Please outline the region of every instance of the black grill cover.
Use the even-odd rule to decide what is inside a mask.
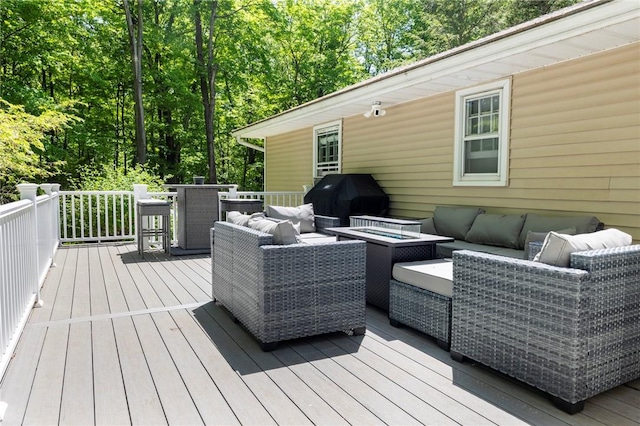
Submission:
[[[387,214],[389,207],[389,198],[370,174],[330,174],[322,178],[304,197],[305,203],[312,203],[316,214],[330,216],[339,217],[342,226],[349,226],[349,216],[356,215],[372,215],[383,216]]]

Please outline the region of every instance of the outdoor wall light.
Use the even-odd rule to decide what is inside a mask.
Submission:
[[[372,105],[370,110],[364,113],[364,117],[368,118],[373,116],[374,117],[379,117],[383,116],[387,113],[386,112],[381,106],[381,102],[379,101],[375,101]]]

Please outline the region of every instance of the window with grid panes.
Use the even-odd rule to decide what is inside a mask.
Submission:
[[[341,121],[314,127],[314,177],[322,177],[328,174],[336,173],[340,173],[341,125]]]
[[[484,85],[480,87],[458,91],[456,98],[456,122],[454,180],[454,185],[506,185],[507,179],[509,104],[510,80],[506,80],[490,85]]]

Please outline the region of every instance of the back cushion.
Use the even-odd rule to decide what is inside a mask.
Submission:
[[[300,233],[315,232],[315,219],[313,207],[313,204],[310,203],[296,207],[267,206],[266,211],[267,216],[278,219],[285,220],[289,220],[294,224],[300,224]]]
[[[570,263],[571,253],[584,251],[626,246],[632,244],[632,236],[614,228],[586,234],[571,235],[561,234],[554,232],[549,232],[543,244],[542,249],[533,260],[551,265],[565,267],[569,267]]]
[[[538,242],[542,243],[545,239],[549,232],[538,232],[528,231],[524,247],[524,253],[525,251],[524,259],[529,260],[530,243],[534,242]],[[575,235],[577,230],[573,227],[567,229],[555,231],[559,234]]]
[[[265,233],[271,234],[273,237],[273,243],[281,245],[294,244],[299,243],[299,234],[296,230],[291,221],[286,220],[278,222],[261,217],[251,217],[248,222],[248,227]]]
[[[421,226],[420,232],[426,234],[437,235],[437,232],[435,227],[434,220],[433,218],[427,218],[423,219],[419,219],[418,222],[420,222]]]
[[[250,217],[249,215],[243,214],[238,211],[229,211],[231,212],[227,212],[226,219],[226,221],[237,225],[243,226],[247,226],[249,221]]]
[[[448,236],[457,239],[464,240],[467,233],[478,215],[484,213],[484,210],[479,208],[457,207],[443,207],[439,206],[435,208],[434,217],[434,222],[438,235]]]
[[[518,249],[518,239],[525,220],[525,215],[509,215],[479,214],[476,218],[466,236],[465,240],[469,242]]]
[[[595,232],[600,224],[600,220],[593,216],[567,217],[555,216],[543,216],[532,213],[528,213],[518,240],[519,249],[524,249],[527,235],[529,231],[536,232],[544,232],[557,231],[575,227],[575,233],[579,234]]]

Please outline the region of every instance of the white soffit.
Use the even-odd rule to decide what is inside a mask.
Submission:
[[[640,41],[640,2],[635,0],[595,0],[581,3],[426,59],[400,68],[351,86],[235,131],[233,135],[239,138],[263,138],[309,127],[343,118],[362,114],[369,109],[373,101],[381,101],[384,108],[426,97],[502,78],[522,72],[589,55]]]

